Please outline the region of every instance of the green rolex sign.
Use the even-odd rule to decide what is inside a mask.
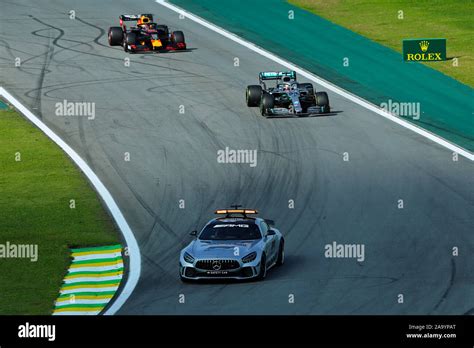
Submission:
[[[446,60],[446,39],[408,39],[403,41],[403,57],[405,61],[442,61]]]

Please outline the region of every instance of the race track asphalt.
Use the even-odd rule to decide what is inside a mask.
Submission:
[[[256,83],[258,71],[285,69],[271,61],[195,23],[185,19],[152,1],[62,1],[0,0],[0,84],[17,97],[74,148],[92,167],[112,193],[136,235],[142,254],[142,274],[136,290],[118,314],[461,314],[474,312],[474,176],[474,164],[461,156],[457,162],[448,150],[332,93],[328,93],[335,115],[318,117],[265,119],[254,109],[246,108],[244,98],[245,85]],[[264,282],[184,284],[178,278],[179,250],[190,241],[189,231],[199,228],[212,217],[214,209],[226,207],[234,203],[259,209],[263,217],[273,219],[286,238],[286,262],[283,267],[272,270]],[[127,55],[121,47],[108,47],[106,30],[117,21],[120,13],[154,12],[162,23],[184,30],[189,48],[187,52]],[[324,245],[332,242],[365,244],[365,260],[325,258]],[[95,102],[96,118],[55,116],[55,104],[62,101]],[[258,150],[258,165],[217,163],[217,151],[224,148]],[[452,247],[459,247],[459,256],[452,257]],[[76,11],[76,20],[69,19],[69,10]],[[15,67],[15,57],[21,58],[21,67]],[[179,294],[185,294],[185,303],[179,303]],[[398,294],[404,294],[404,303],[398,303]],[[178,205],[182,198],[186,204],[183,210]],[[295,303],[288,302],[289,294],[294,295]],[[123,160],[126,152],[130,153],[130,161]],[[234,66],[234,57],[239,57],[239,66]],[[124,58],[130,58],[130,66],[124,65]],[[294,200],[294,209],[289,209],[289,200]],[[398,208],[399,200],[403,200],[403,209]]]

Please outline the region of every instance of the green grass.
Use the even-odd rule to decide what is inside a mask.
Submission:
[[[458,57],[459,67],[453,66],[453,60],[425,64],[446,74],[470,86],[474,86],[474,42],[473,38],[474,26],[474,1],[470,0],[315,0],[289,0],[290,3],[312,12],[399,52],[402,53],[402,39],[417,38],[447,38],[447,58]],[[398,19],[399,10],[403,11],[403,19]]]
[[[38,244],[38,262],[32,262],[28,259],[12,258],[0,258],[0,314],[50,314],[64,276],[70,263],[69,247],[77,246],[81,247],[112,244],[117,244],[119,238],[113,223],[103,208],[96,194],[84,176],[63,151],[40,131],[13,110],[0,110],[0,244]],[[75,199],[76,209],[70,209],[70,199]],[[21,161],[15,161],[16,152],[21,153]]]

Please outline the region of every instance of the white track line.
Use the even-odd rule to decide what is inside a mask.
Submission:
[[[88,276],[80,277],[76,278],[64,279],[64,283],[70,285],[70,284],[74,284],[80,282],[88,282],[116,280],[121,280],[122,278],[122,274],[118,275],[107,276],[95,277],[86,277]]]
[[[155,2],[221,35],[279,64],[297,72],[301,75],[314,82],[369,110],[402,126],[446,148],[474,161],[474,154],[461,147],[450,142],[437,135],[400,118],[397,116],[385,111],[379,107],[353,94],[290,62],[285,60],[270,52],[212,23],[207,21],[202,18],[187,11],[164,0],[155,0]]]
[[[60,294],[62,295],[69,294],[78,294],[86,292],[92,292],[97,293],[100,295],[101,292],[110,292],[115,291],[118,289],[118,285],[116,286],[106,287],[102,288],[90,287],[76,288],[74,289],[60,290]]]
[[[89,271],[95,272],[104,271],[114,271],[124,266],[123,263],[119,263],[121,264],[117,264],[106,266],[95,266],[85,267],[69,268],[68,273],[68,275],[75,275],[75,273]]]
[[[63,307],[68,305],[75,304],[102,304],[106,305],[108,300],[109,299],[89,299],[85,300],[81,299],[75,299],[73,303],[70,298],[66,300],[62,301],[56,301],[55,304],[55,309]]]
[[[101,254],[95,254],[80,256],[73,256],[73,262],[80,261],[93,260],[102,259],[115,258],[121,256],[121,253],[119,252],[115,252],[117,253]]]
[[[141,271],[141,257],[138,245],[132,231],[115,201],[105,186],[84,160],[67,144],[37,117],[14,97],[2,87],[0,87],[0,95],[2,96],[19,111],[60,147],[65,151],[67,155],[71,158],[86,176],[99,194],[113,217],[124,237],[128,248],[129,256],[129,271],[126,284],[117,298],[104,314],[107,315],[112,315],[116,313],[126,301],[132,293],[138,282]]]

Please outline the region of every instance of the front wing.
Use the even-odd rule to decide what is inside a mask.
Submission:
[[[325,110],[325,106],[312,106],[314,107],[309,107],[307,108],[307,112],[295,112],[288,108],[274,108],[267,110],[268,117],[269,116],[307,116],[321,114],[326,114],[330,112],[330,110]]]
[[[128,48],[131,51],[168,51],[185,50],[186,48],[186,44],[184,43],[178,43],[176,44],[172,43],[168,43],[160,45],[153,45],[152,43],[146,42],[142,42],[144,43],[140,43],[133,45],[129,45]]]

